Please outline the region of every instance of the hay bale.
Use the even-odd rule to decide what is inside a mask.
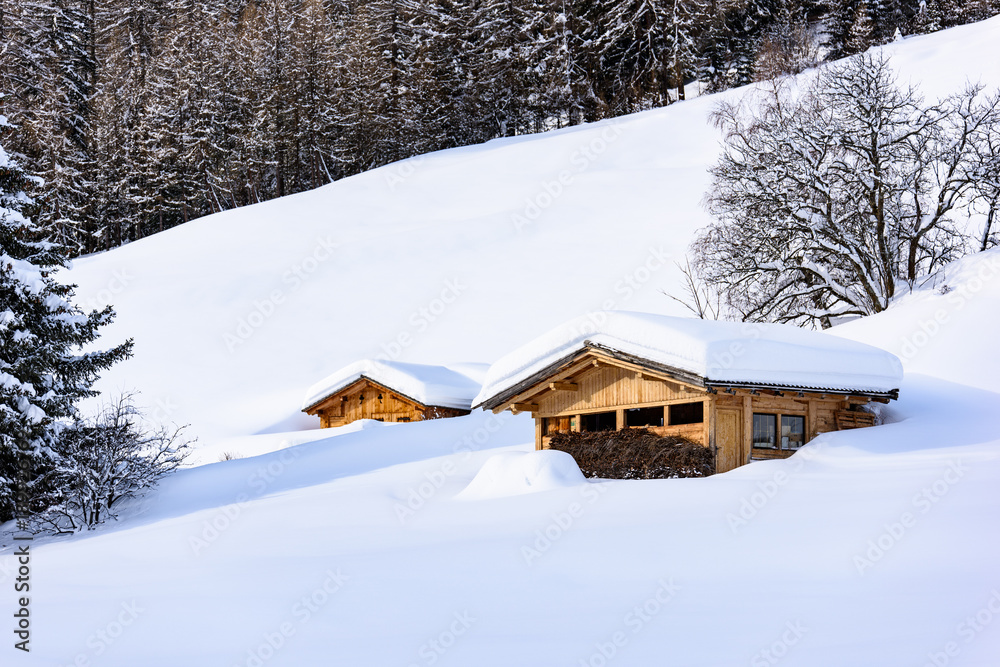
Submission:
[[[695,477],[702,477],[714,474],[714,461],[709,449],[681,437],[661,436],[642,428],[632,428],[619,431],[579,432],[564,432],[554,434],[550,441],[549,448],[566,452],[573,456],[581,470],[586,476],[610,479],[653,479]]]

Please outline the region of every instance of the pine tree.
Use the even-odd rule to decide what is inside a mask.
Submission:
[[[874,29],[867,0],[860,0],[854,12],[843,48],[844,55],[850,55],[864,52],[873,45]]]
[[[484,0],[475,6],[470,20],[471,28],[468,48],[472,59],[470,68],[475,87],[472,93],[477,112],[478,135],[484,140],[500,136],[511,136],[529,131],[529,119],[527,108],[533,80],[532,74],[528,72],[526,35],[523,29],[521,0]]]
[[[100,372],[131,354],[131,340],[109,350],[80,353],[80,349],[98,339],[98,329],[113,320],[112,308],[85,313],[72,303],[73,287],[57,282],[51,275],[64,265],[60,247],[45,240],[42,231],[28,216],[36,207],[27,192],[41,182],[28,176],[19,163],[0,148],[0,305],[0,430],[0,522],[39,509],[31,504],[43,492],[35,483],[54,459],[53,447],[61,421],[74,416],[77,401],[97,394],[91,387]],[[0,128],[9,131],[10,124],[0,116]]]

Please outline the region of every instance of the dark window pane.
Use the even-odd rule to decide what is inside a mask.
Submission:
[[[777,444],[776,439],[776,415],[753,413],[753,447],[762,448],[776,448]]]
[[[616,412],[603,412],[605,413],[586,414],[582,415],[581,431],[604,431],[615,430],[617,426]]]
[[[797,416],[783,415],[781,427],[781,449],[797,449],[804,444],[804,430],[805,420],[804,416]]]
[[[703,413],[703,401],[688,403],[669,405],[669,425],[677,425],[702,423],[704,418]]]
[[[663,407],[652,407],[650,408],[639,408],[629,409],[625,411],[625,415],[626,425],[630,427],[636,427],[651,426],[656,427],[663,426],[664,411]]]

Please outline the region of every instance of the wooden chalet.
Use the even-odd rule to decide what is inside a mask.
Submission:
[[[754,325],[749,333],[740,331],[745,325],[628,313],[608,313],[608,325],[586,335],[548,335],[549,341],[537,342],[497,363],[498,371],[491,370],[476,405],[495,411],[530,412],[535,420],[535,448],[545,449],[554,432],[595,431],[642,427],[663,435],[681,436],[712,449],[718,473],[755,460],[787,457],[821,433],[874,425],[875,415],[864,407],[872,402],[885,403],[897,397],[901,368],[897,358],[881,350],[824,334],[780,325]]]
[[[469,414],[472,399],[480,388],[480,382],[466,373],[477,374],[476,365],[464,365],[465,372],[446,367],[373,360],[364,360],[347,366],[310,388],[303,405],[303,411],[310,415],[319,415],[321,428],[338,427],[363,418],[386,422],[410,422],[459,416]]]

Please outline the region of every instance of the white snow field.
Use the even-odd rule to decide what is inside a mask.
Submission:
[[[70,275],[86,300],[115,303],[120,318],[108,338],[135,336],[137,357],[110,375],[103,388],[139,387],[158,417],[193,423],[208,463],[229,446],[249,457],[181,470],[98,532],[31,543],[31,653],[13,650],[16,564],[9,543],[0,556],[0,615],[7,620],[3,665],[212,666],[539,666],[980,666],[1000,665],[1000,390],[996,344],[1000,310],[1000,250],[950,266],[944,281],[901,299],[888,311],[832,331],[898,354],[906,374],[881,426],[820,436],[786,461],[760,462],[702,480],[586,481],[556,452],[532,452],[530,418],[477,411],[466,417],[408,424],[357,423],[335,430],[286,433],[313,421],[297,415],[304,391],[319,378],[355,360],[380,355],[416,363],[491,362],[562,321],[601,308],[671,313],[671,303],[657,291],[676,284],[666,254],[677,258],[704,217],[698,205],[718,137],[705,121],[713,98],[700,99],[609,123],[441,153],[366,174],[309,193],[201,220],[115,251],[80,261]],[[896,66],[934,96],[962,86],[961,74],[1000,84],[1000,18],[892,45]],[[532,224],[516,230],[510,218],[551,188],[562,169],[573,176]],[[932,332],[924,322],[964,293]],[[584,149],[596,156],[577,171]]]

